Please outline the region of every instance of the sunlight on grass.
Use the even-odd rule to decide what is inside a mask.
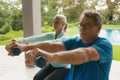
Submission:
[[[120,62],[120,45],[113,45],[113,59],[115,60],[119,60]]]
[[[0,45],[4,45],[8,44],[11,40],[11,39],[23,37],[23,31],[22,30],[18,31],[9,30],[11,31],[5,34],[4,35],[0,34]]]

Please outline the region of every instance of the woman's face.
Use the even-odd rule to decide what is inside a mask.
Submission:
[[[61,18],[57,17],[56,17],[53,22],[53,26],[55,30],[56,33],[60,33],[65,25],[61,20]]]

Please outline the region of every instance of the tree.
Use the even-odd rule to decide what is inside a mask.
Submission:
[[[80,15],[83,11],[83,10],[87,9],[87,6],[85,4],[86,0],[63,0],[64,11],[63,9],[63,11],[66,16],[67,16],[68,22],[77,22],[80,16]]]
[[[8,1],[10,2],[4,1],[1,0],[0,3],[0,26],[1,30],[0,28],[0,34],[4,34],[8,32],[9,32],[10,28],[12,27],[13,30],[17,30],[17,31],[21,29],[22,29],[22,10],[23,9],[19,8],[20,3],[21,5],[21,0],[19,0],[15,2],[12,2]]]
[[[11,5],[6,3],[8,2],[6,2],[0,1],[0,34],[4,34],[8,32],[9,32],[10,28],[5,28],[8,27],[9,21],[10,11],[8,5]],[[7,22],[7,27],[6,25]],[[2,30],[3,30],[3,31],[2,32]]]
[[[120,5],[120,0],[116,0],[112,1],[110,0],[106,0],[106,3],[108,8],[106,10],[106,14],[105,12],[107,21],[109,24],[114,24],[115,18],[116,17],[118,16],[115,16],[120,14],[120,12],[118,12],[118,9],[120,9],[119,3]],[[118,17],[119,19],[119,16]]]
[[[12,29],[15,31],[18,31],[23,29],[22,14],[22,10],[20,8],[19,10],[16,8],[13,9],[13,14],[11,16],[11,21],[10,21]]]
[[[42,24],[44,27],[44,23],[47,22],[48,22],[48,24],[52,25],[52,22],[50,22],[54,19],[52,18],[57,14],[58,6],[56,0],[41,0],[41,14],[42,20]]]

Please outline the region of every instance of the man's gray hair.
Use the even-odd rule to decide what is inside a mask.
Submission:
[[[92,18],[94,21],[94,25],[101,27],[102,27],[102,19],[100,14],[95,10],[85,10],[82,14],[80,18],[81,19],[84,17]]]

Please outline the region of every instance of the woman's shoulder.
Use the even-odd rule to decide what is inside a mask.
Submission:
[[[44,35],[48,35],[46,36],[55,35],[55,32],[49,32],[41,34]]]

